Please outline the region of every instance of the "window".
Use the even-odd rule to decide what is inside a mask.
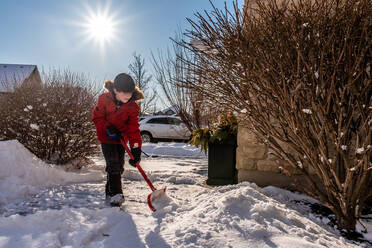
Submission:
[[[182,121],[176,118],[168,118],[169,122],[169,124],[174,125],[179,125],[183,122]]]
[[[154,118],[150,119],[147,123],[152,124],[168,124],[168,122],[167,118]]]

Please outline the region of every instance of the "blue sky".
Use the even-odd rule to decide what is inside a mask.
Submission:
[[[141,54],[146,60],[148,71],[153,70],[150,59],[152,50],[155,54],[158,49],[164,49],[171,44],[169,37],[173,37],[178,28],[184,29],[189,27],[185,17],[193,18],[193,14],[205,10],[210,10],[211,6],[208,0],[134,0],[108,1],[48,0],[1,0],[0,5],[1,20],[0,25],[0,63],[25,64],[36,64],[39,68],[47,70],[51,68],[68,69],[74,72],[85,73],[91,78],[101,83],[104,79],[112,79],[118,72],[127,71],[134,52]],[[101,9],[107,9],[107,15],[111,17],[114,22],[118,22],[115,26],[116,39],[105,43],[103,49],[97,42],[88,39],[87,28],[81,25],[88,22],[89,10],[93,13],[97,13]],[[223,8],[225,0],[214,0],[215,7]],[[227,1],[228,6],[232,7],[232,0]]]

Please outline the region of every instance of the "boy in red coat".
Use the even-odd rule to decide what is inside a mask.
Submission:
[[[102,150],[106,163],[107,180],[106,187],[106,199],[109,200],[111,205],[116,206],[120,206],[124,201],[121,180],[121,176],[124,170],[124,148],[120,142],[120,138],[123,137],[125,141],[129,141],[131,152],[134,156],[134,160],[130,159],[129,163],[133,166],[141,160],[141,148],[142,144],[138,120],[139,107],[136,102],[144,98],[144,94],[135,85],[133,78],[128,74],[124,73],[120,73],[115,77],[114,81],[106,81],[104,85],[108,92],[102,94],[98,97],[98,101],[94,109],[92,120],[96,127],[97,135],[98,139],[101,143]]]

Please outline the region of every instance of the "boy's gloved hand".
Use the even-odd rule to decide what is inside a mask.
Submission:
[[[134,160],[130,159],[129,162],[130,165],[134,167],[136,167],[136,164],[140,162],[141,160],[141,154],[142,152],[140,148],[138,147],[134,148],[131,148],[131,152],[134,158]]]
[[[110,140],[116,140],[118,141],[121,136],[121,132],[113,125],[109,125],[106,130],[106,134],[107,134]]]

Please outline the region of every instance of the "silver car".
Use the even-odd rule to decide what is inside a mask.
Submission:
[[[185,141],[190,139],[191,133],[182,122],[180,118],[176,116],[164,116],[161,115],[157,116],[151,116],[141,117],[139,121],[141,133],[142,142],[155,142],[159,140],[174,140]]]

